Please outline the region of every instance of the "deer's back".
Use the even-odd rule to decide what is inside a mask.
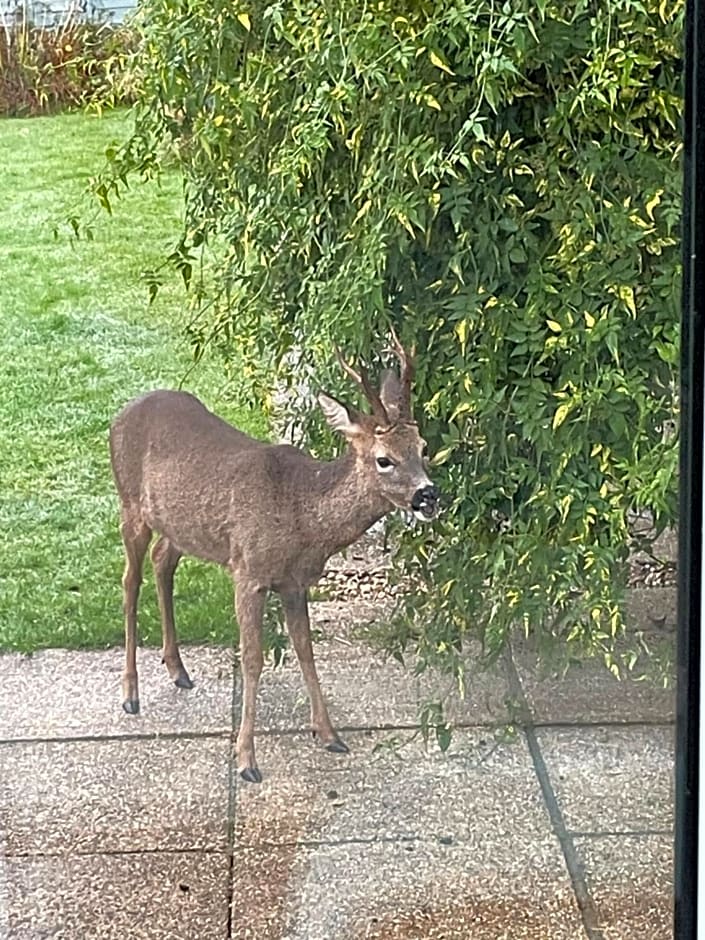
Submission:
[[[114,420],[110,430],[110,445],[113,470],[119,492],[126,497],[136,496],[146,462],[150,456],[187,462],[203,454],[209,454],[212,462],[255,447],[262,447],[263,443],[240,431],[212,413],[194,396],[186,392],[167,390],[155,390],[130,401]]]
[[[273,445],[251,438],[208,411],[194,396],[184,392],[154,391],[130,402],[114,420],[109,436],[113,473],[122,504],[129,513],[136,514],[154,531],[169,538],[181,552],[250,572],[261,580],[287,580],[291,566],[300,567],[302,551],[312,551],[306,531],[307,507],[297,496],[307,490],[320,465],[301,450],[285,445]],[[317,545],[310,566],[318,572],[323,557]]]
[[[233,482],[232,477],[243,454],[267,446],[235,428],[212,413],[193,395],[181,391],[157,390],[146,394],[128,403],[115,419],[110,430],[110,446],[112,469],[117,489],[124,506],[139,512],[150,527],[172,539],[183,552],[224,562],[225,534],[217,531],[226,521]]]

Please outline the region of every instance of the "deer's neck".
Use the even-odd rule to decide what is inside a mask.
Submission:
[[[316,474],[312,495],[315,508],[316,528],[327,557],[353,543],[374,523],[392,509],[391,504],[377,493],[371,490],[369,478],[357,462],[354,453],[349,452],[332,462],[321,462]]]

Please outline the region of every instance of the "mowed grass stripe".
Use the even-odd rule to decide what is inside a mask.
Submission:
[[[110,474],[107,435],[110,419],[128,399],[153,387],[177,387],[193,363],[182,331],[186,301],[178,276],[170,277],[151,307],[141,274],[160,263],[180,228],[180,179],[173,173],[159,183],[138,185],[115,204],[114,215],[101,214],[94,223],[95,240],[72,243],[66,236],[55,240],[51,224],[80,204],[85,183],[101,167],[105,147],[125,136],[128,118],[124,113],[98,117],[75,113],[52,117],[0,121],[0,175],[4,181],[0,212],[0,520],[3,548],[0,554],[0,649],[30,651],[49,646],[100,647],[122,642],[121,587],[123,556],[118,530],[118,504]],[[230,642],[233,634],[232,595],[228,578],[216,568],[185,559],[176,575],[177,614],[180,637],[186,642]],[[262,413],[238,408],[230,397],[218,362],[206,362],[189,375],[187,387],[228,419],[259,436],[267,433]],[[140,632],[144,642],[158,644],[160,633],[155,594],[147,569],[140,612]]]

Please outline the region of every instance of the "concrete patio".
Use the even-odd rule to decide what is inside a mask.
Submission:
[[[231,742],[239,711],[238,688],[230,650],[186,647],[184,658],[197,686],[188,692],[171,686],[156,650],[140,649],[142,715],[128,717],[119,709],[122,650],[97,653],[49,651],[29,657],[3,655],[0,705],[0,937],[14,940],[114,938],[118,940],[219,940],[226,937],[271,940],[346,940],[410,938],[472,938],[476,940],[664,940],[671,937],[673,694],[645,683],[618,682],[597,665],[575,669],[562,679],[540,677],[530,650],[515,650],[494,671],[473,676],[465,702],[447,689],[448,680],[429,674],[416,678],[347,635],[337,622],[339,605],[313,604],[314,619],[326,637],[317,644],[317,662],[332,714],[352,752],[334,756],[318,748],[307,731],[307,703],[294,659],[276,670],[266,669],[259,699],[258,759],[265,780],[260,786],[242,784],[234,770]],[[419,703],[440,694],[445,694],[457,727],[448,753],[423,744],[416,732]],[[643,590],[636,599],[662,629],[673,630],[673,595],[669,590]],[[363,603],[350,606],[349,617],[360,621],[369,613]]]

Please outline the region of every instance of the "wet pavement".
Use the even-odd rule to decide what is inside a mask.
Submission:
[[[17,940],[114,938],[118,940],[225,940],[341,940],[427,938],[490,940],[665,940],[671,938],[674,693],[645,682],[617,681],[597,663],[574,668],[561,678],[541,675],[531,651],[521,646],[492,670],[471,675],[465,701],[434,673],[416,677],[335,627],[334,604],[312,604],[314,624],[324,633],[315,653],[332,717],[351,751],[337,756],[317,747],[308,732],[305,690],[294,659],[263,674],[258,717],[258,761],[265,780],[258,786],[240,782],[234,769],[231,740],[239,719],[239,688],[231,650],[184,647],[184,660],[197,685],[189,692],[169,683],[157,649],[139,650],[142,715],[126,716],[119,707],[122,652],[47,651],[31,656],[3,655],[0,696],[0,939]],[[422,741],[417,728],[419,704],[442,694],[457,726],[447,752]],[[672,595],[643,591],[643,609],[672,608]]]

